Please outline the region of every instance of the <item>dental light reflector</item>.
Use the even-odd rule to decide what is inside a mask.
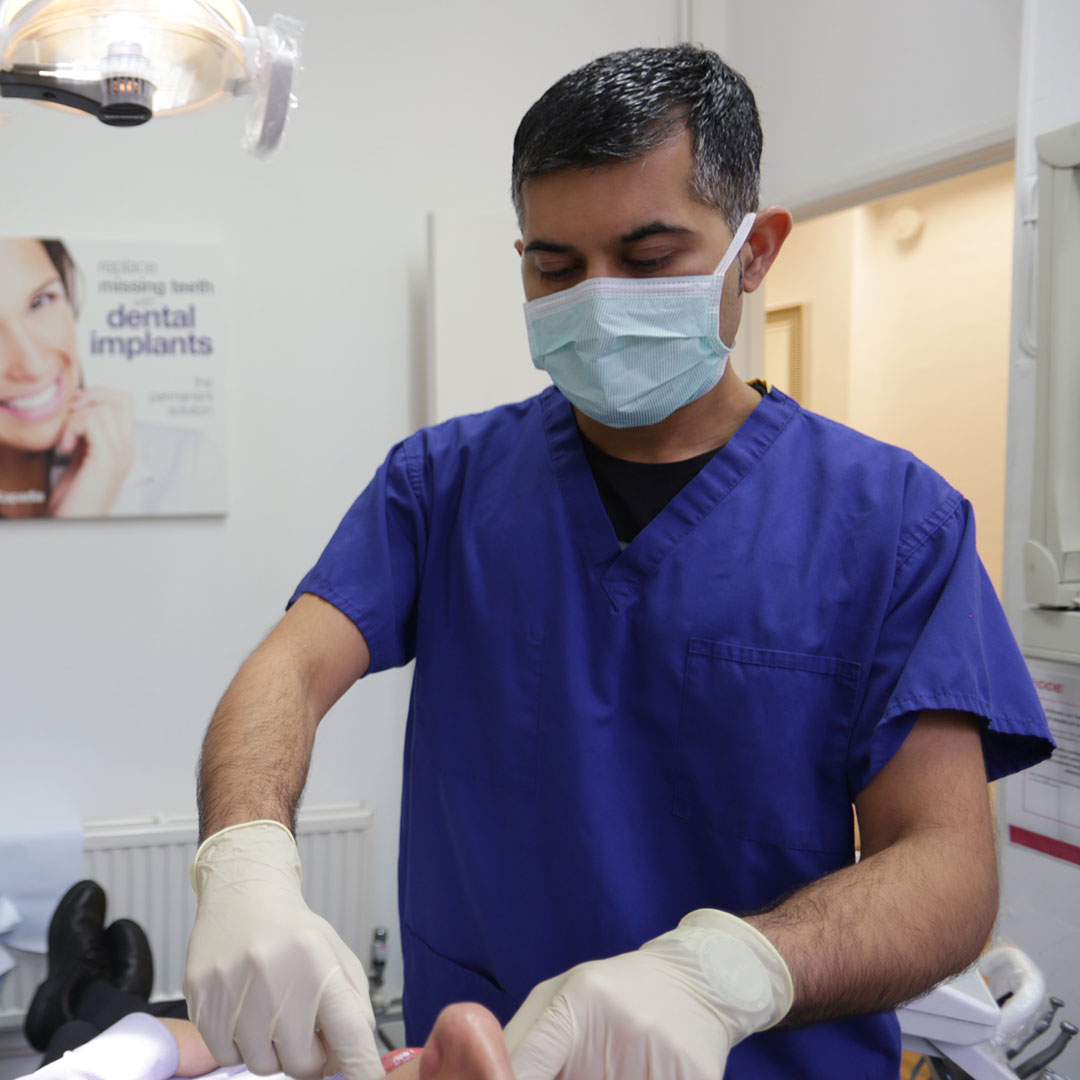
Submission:
[[[131,126],[157,116],[200,107],[230,95],[251,97],[244,146],[259,156],[267,156],[279,143],[291,100],[292,79],[299,62],[300,23],[276,14],[266,27],[255,27],[246,9],[234,0],[0,0],[0,96],[28,98],[82,109],[110,125]]]

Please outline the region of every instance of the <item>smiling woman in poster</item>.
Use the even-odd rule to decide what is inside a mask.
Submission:
[[[196,432],[136,424],[133,396],[125,390],[85,384],[77,353],[74,263],[62,241],[27,238],[0,239],[0,517],[92,517],[182,512],[183,490],[197,482],[199,438]]]

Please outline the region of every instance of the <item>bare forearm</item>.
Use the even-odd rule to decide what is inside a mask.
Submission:
[[[771,911],[747,919],[770,939],[789,965],[795,985],[795,1003],[786,1023],[800,1025],[892,1008],[923,993],[944,978],[974,962],[991,932],[998,902],[996,866],[992,833],[976,847],[960,844],[945,830],[927,829],[899,839],[890,846],[795,893]]]
[[[280,662],[280,658],[259,650],[241,668],[216,709],[204,741],[200,763],[198,793],[201,838],[230,825],[257,819],[274,819],[293,829],[295,811],[305,784],[318,720],[312,709],[304,680],[294,666]]]
[[[317,596],[304,593],[242,667],[217,708],[204,742],[199,775],[200,834],[204,837],[230,825],[258,819],[274,819],[294,829],[294,814],[305,784],[317,726],[327,711],[368,668],[371,656],[362,634],[347,616]]]

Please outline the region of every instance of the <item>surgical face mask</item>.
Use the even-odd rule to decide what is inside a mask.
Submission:
[[[524,303],[532,359],[536,368],[546,371],[563,395],[586,415],[609,427],[622,428],[656,424],[713,388],[723,375],[731,348],[719,338],[720,303],[725,276],[745,242],[756,218],[752,213],[745,216],[714,274],[644,279],[590,278],[567,290]]]

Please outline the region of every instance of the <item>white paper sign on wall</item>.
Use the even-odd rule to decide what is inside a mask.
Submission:
[[[1080,866],[1080,677],[1064,666],[1029,660],[1029,668],[1057,745],[1052,758],[1011,779],[1007,804],[1008,833],[1011,841]]]

